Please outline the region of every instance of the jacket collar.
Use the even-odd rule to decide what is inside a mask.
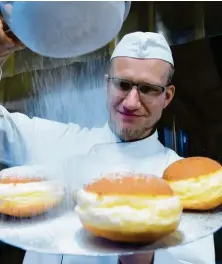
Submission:
[[[151,136],[150,136],[144,139],[132,142],[124,142],[119,139],[111,130],[108,123],[106,123],[102,129],[102,135],[100,134],[101,137],[99,141],[100,143],[93,147],[102,147],[102,145],[105,145],[110,149],[114,148],[120,152],[125,152],[124,156],[128,154],[133,155],[133,153],[137,156],[149,155],[153,155],[157,152],[161,151],[165,148],[164,147],[160,142],[158,139],[158,134],[156,130]],[[119,144],[114,144],[117,143]]]
[[[111,130],[109,126],[108,122],[104,125],[103,129],[105,142],[116,143],[121,143],[135,144],[147,142],[149,142],[149,143],[158,141],[158,134],[156,129],[153,134],[150,136],[141,140],[136,141],[132,142],[122,142]]]

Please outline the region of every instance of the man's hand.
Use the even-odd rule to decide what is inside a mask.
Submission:
[[[7,25],[1,15],[0,18],[0,56],[1,60],[2,58],[4,59],[11,55],[12,53],[16,51],[24,48],[24,46],[18,39],[11,31]],[[6,4],[4,7],[6,12],[7,12],[9,15],[12,7],[10,4]]]
[[[150,253],[145,253],[137,254],[126,256],[119,257],[119,259],[118,264],[153,264],[154,262],[154,252],[148,252]]]

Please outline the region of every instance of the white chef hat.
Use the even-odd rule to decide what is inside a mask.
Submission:
[[[142,59],[160,59],[168,62],[174,66],[174,63],[172,53],[170,48],[165,38],[162,34],[150,32],[133,32],[135,33],[131,33],[124,36],[117,45],[111,57],[111,61],[113,58],[120,57],[128,57]]]

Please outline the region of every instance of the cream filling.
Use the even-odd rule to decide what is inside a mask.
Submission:
[[[64,190],[60,185],[58,182],[48,181],[43,181],[41,182],[20,183],[12,184],[14,183],[6,184],[0,184],[0,202],[11,201],[25,203],[29,203],[31,198],[32,200],[30,201],[37,200],[42,200],[44,203],[44,199],[48,199],[46,198],[58,200],[62,198],[64,194]]]
[[[208,177],[204,176],[197,178],[193,179],[195,178],[185,180],[173,181],[168,181],[171,187],[177,195],[181,197],[182,200],[192,200],[194,199],[200,201],[206,201],[213,200],[219,197],[221,197],[222,199],[222,170],[221,170],[216,173]]]
[[[141,232],[151,230],[160,231],[170,225],[179,223],[182,210],[179,197],[174,196],[172,197],[165,197],[157,198],[153,197],[117,196],[98,196],[97,194],[89,193],[81,189],[77,194],[77,205],[75,210],[84,224],[88,224],[101,229],[118,230],[130,232]]]

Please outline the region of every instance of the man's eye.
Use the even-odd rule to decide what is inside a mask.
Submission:
[[[128,91],[132,88],[131,87],[130,83],[128,83],[124,81],[120,81],[119,86],[123,91]]]
[[[155,87],[146,85],[142,85],[141,87],[140,85],[140,91],[143,93],[155,93],[155,94],[163,92],[162,91],[162,89],[158,87]]]

